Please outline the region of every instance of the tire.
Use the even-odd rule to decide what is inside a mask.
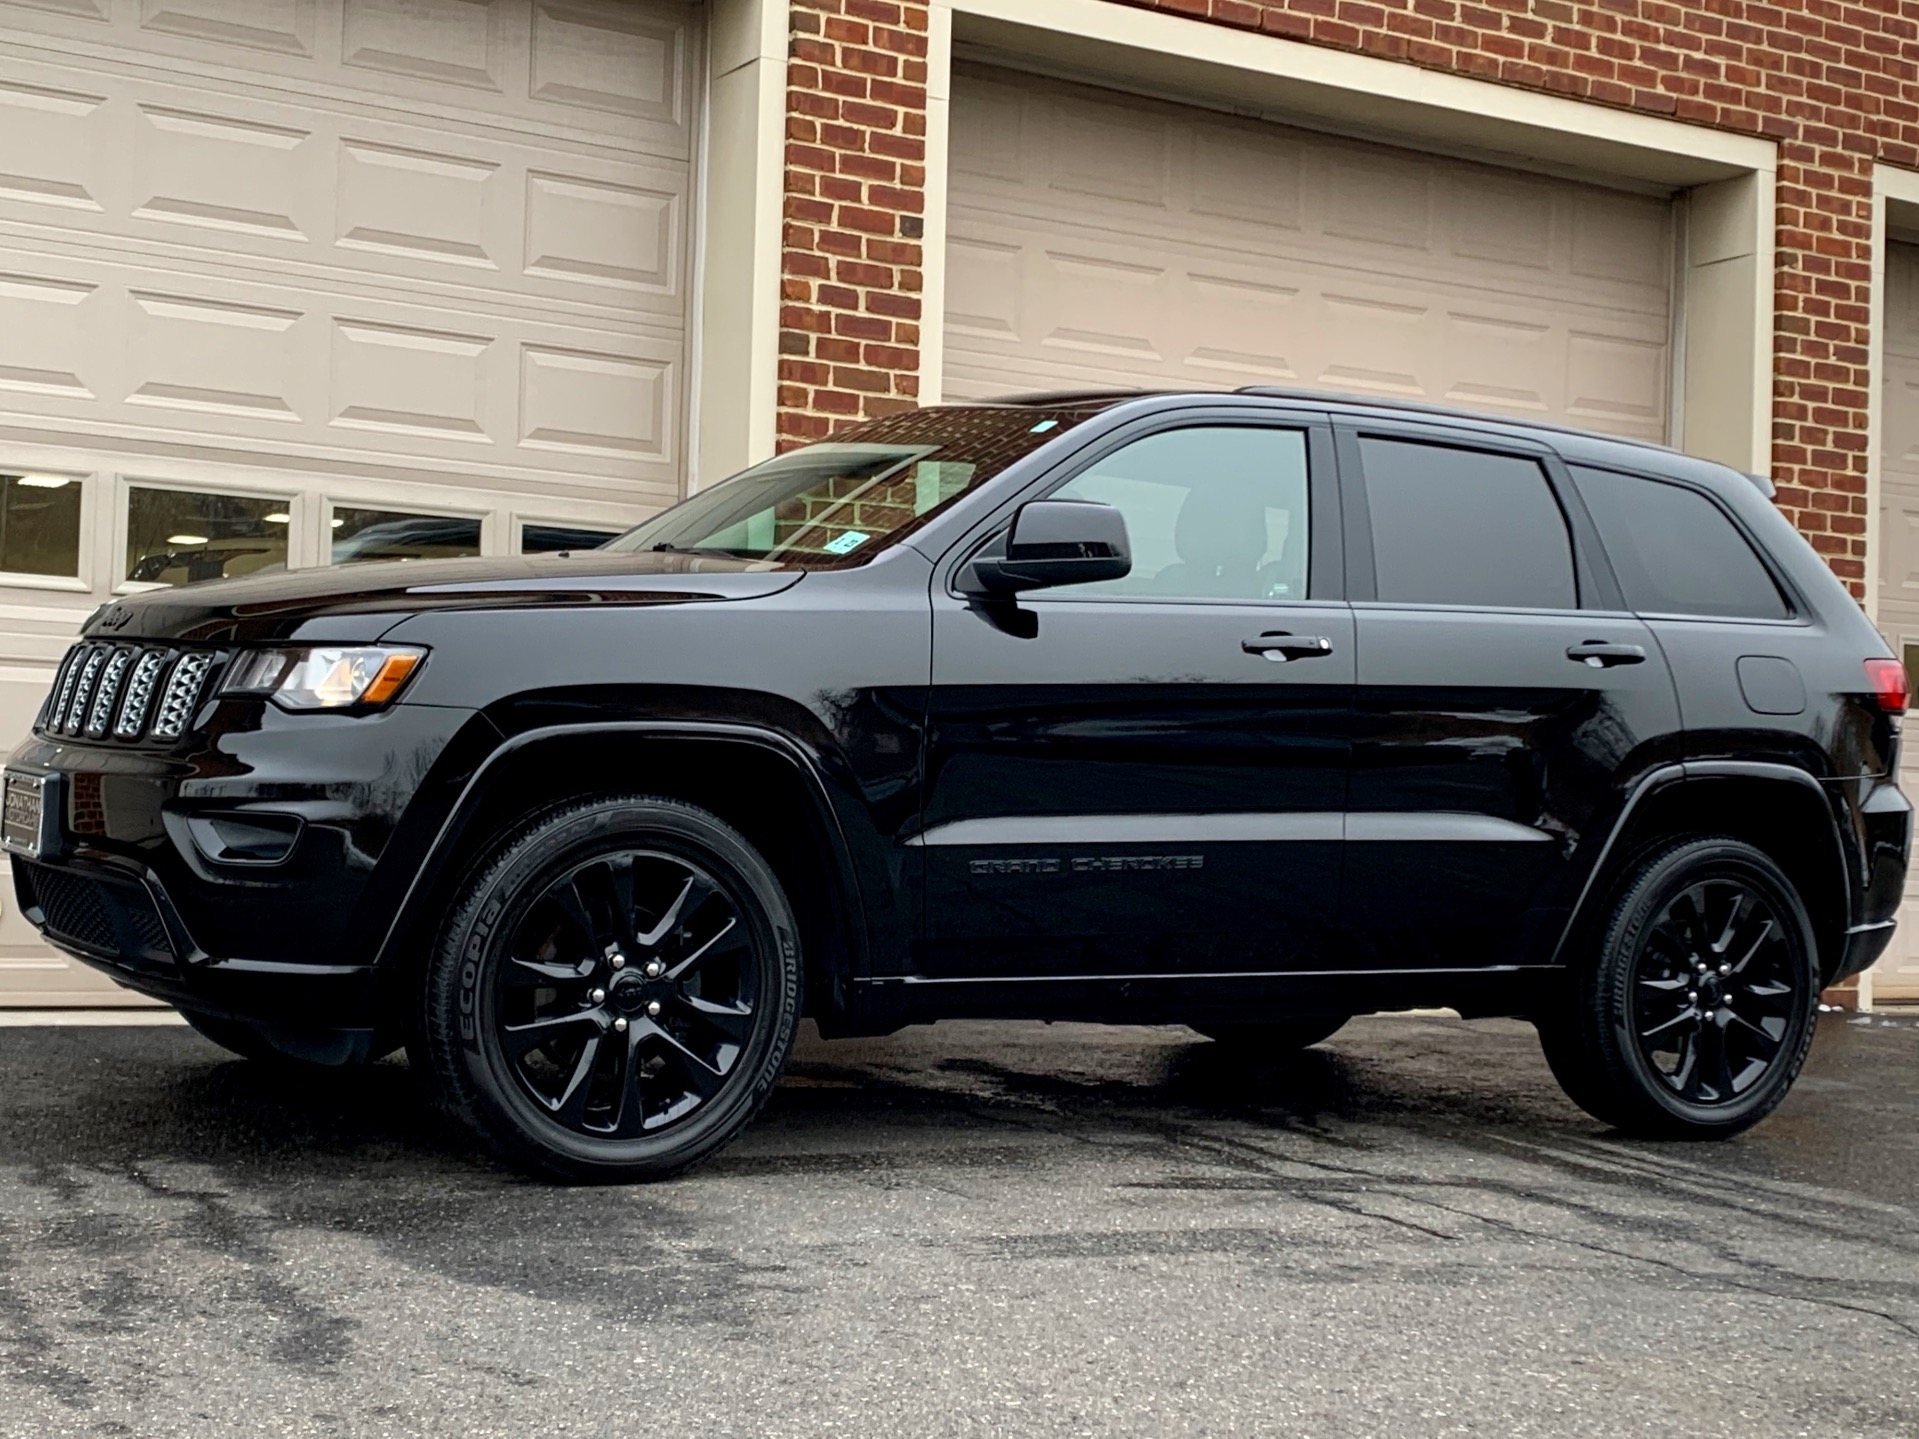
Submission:
[[[1297,1052],[1328,1039],[1348,1022],[1350,1015],[1306,1016],[1271,1023],[1220,1023],[1191,1025],[1197,1032],[1248,1058],[1277,1058]]]
[[[1819,977],[1811,924],[1792,882],[1764,852],[1732,838],[1693,838],[1672,843],[1644,857],[1621,881],[1599,923],[1603,926],[1560,1002],[1535,1020],[1548,1064],[1569,1097],[1593,1117],[1635,1136],[1696,1140],[1728,1138],[1758,1123],[1782,1101],[1803,1066],[1816,1024]]]
[[[802,962],[793,912],[771,868],[743,837],[713,814],[676,800],[609,796],[568,805],[536,817],[502,841],[457,896],[427,969],[421,1037],[427,1068],[446,1106],[510,1163],[541,1176],[573,1182],[633,1182],[666,1179],[709,1158],[739,1134],[763,1106],[787,1061],[801,1013]]]

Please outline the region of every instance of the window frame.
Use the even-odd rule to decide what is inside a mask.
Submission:
[[[196,480],[158,478],[135,472],[121,472],[114,476],[114,509],[111,528],[110,573],[114,578],[108,588],[114,597],[176,588],[171,584],[131,580],[124,575],[130,533],[131,491],[135,488],[243,499],[282,502],[288,514],[286,571],[300,569],[298,540],[304,517],[303,503],[311,504],[310,497],[296,489]]]
[[[1796,586],[1736,511],[1708,488],[1675,476],[1582,460],[1568,464],[1569,487],[1577,496],[1577,483],[1571,476],[1572,467],[1690,491],[1708,502],[1728,521],[1773,583],[1788,610],[1786,616],[1755,616],[1713,615],[1632,609],[1619,585],[1621,611],[1644,620],[1672,620],[1690,623],[1785,627],[1804,627],[1812,623],[1811,612]],[[1602,555],[1606,554],[1595,522],[1592,527],[1596,547]],[[1610,569],[1610,556],[1605,561]]]
[[[1522,436],[1406,420],[1334,414],[1333,429],[1342,507],[1348,597],[1355,606],[1458,613],[1535,614],[1628,613],[1617,581],[1591,519],[1577,493],[1562,457],[1548,444]],[[1573,608],[1496,606],[1379,599],[1370,506],[1367,494],[1361,441],[1367,439],[1428,445],[1538,463],[1566,526],[1574,568],[1575,595]]]
[[[952,597],[965,598],[952,588],[965,564],[1006,532],[1019,506],[1051,495],[1133,443],[1177,430],[1233,428],[1285,430],[1305,435],[1309,521],[1307,594],[1298,598],[1249,598],[1095,593],[1075,594],[1072,585],[1021,593],[1019,603],[1187,604],[1216,607],[1318,605],[1345,600],[1344,552],[1340,522],[1341,501],[1331,424],[1323,411],[1286,409],[1227,403],[1156,412],[1106,430],[1005,500],[953,554],[945,588]]]
[[[333,521],[338,510],[347,509],[385,512],[409,518],[436,518],[477,521],[479,525],[479,546],[474,558],[485,557],[501,553],[493,547],[497,511],[436,504],[415,504],[410,500],[364,501],[340,492],[328,491],[318,497],[317,541],[319,552],[316,568],[347,568],[356,563],[372,563],[380,561],[348,561],[343,564],[332,559]]]
[[[0,472],[9,475],[42,474],[62,476],[79,487],[79,530],[76,554],[76,573],[72,575],[52,575],[20,571],[0,570],[0,586],[74,594],[92,594],[96,587],[96,549],[93,543],[101,485],[99,472],[94,469],[63,464],[45,464],[0,462]]]

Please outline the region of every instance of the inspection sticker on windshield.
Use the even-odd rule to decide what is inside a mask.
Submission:
[[[822,546],[825,552],[840,556],[847,555],[871,538],[868,533],[850,530]]]

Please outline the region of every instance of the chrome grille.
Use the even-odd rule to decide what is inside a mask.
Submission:
[[[112,733],[119,739],[130,740],[139,738],[144,731],[149,710],[159,677],[165,668],[169,657],[165,651],[147,649],[134,664],[118,720]]]
[[[151,728],[151,736],[157,739],[175,739],[183,733],[198,702],[213,659],[212,655],[203,652],[187,654],[178,661],[169,677]]]
[[[111,652],[105,663],[94,691],[86,728],[87,737],[98,739],[106,736],[127,670],[136,652],[130,649],[116,649]]]
[[[51,731],[57,731],[66,713],[78,672],[82,647],[76,645],[67,652],[57,673],[55,686],[47,703],[43,705],[37,725]]]
[[[182,737],[205,693],[219,656],[211,651],[180,652],[164,645],[94,641],[77,643],[63,661],[38,727],[45,734],[62,737],[135,742],[145,739],[168,742]]]
[[[77,735],[82,732],[87,715],[93,689],[107,657],[107,647],[88,645],[83,658],[79,661],[80,673],[71,702],[65,713],[60,726],[64,733]]]

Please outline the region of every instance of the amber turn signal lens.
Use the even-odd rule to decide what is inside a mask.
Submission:
[[[424,656],[416,653],[397,653],[389,656],[361,699],[363,704],[384,704],[392,698],[419,665]]]
[[[1887,713],[1903,713],[1908,705],[1909,678],[1903,663],[1895,659],[1876,658],[1864,660],[1864,666],[1869,688],[1880,709]]]

